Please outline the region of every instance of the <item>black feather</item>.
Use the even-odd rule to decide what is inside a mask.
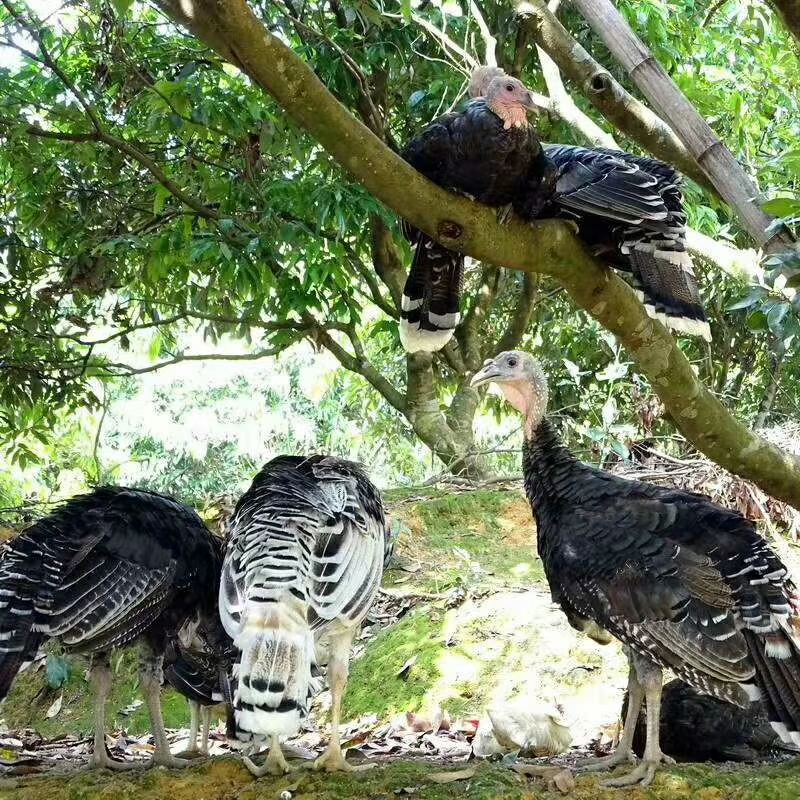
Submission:
[[[505,129],[503,122],[481,98],[468,104],[464,111],[446,114],[433,121],[412,139],[401,154],[406,161],[437,185],[493,207],[513,206],[516,214],[530,221],[538,215],[555,188],[555,167],[545,155],[532,127]],[[401,312],[401,338],[407,350],[437,350],[447,342],[459,321],[459,305],[465,258],[461,254],[450,251],[411,226],[404,223],[403,231],[416,250],[404,291]]]

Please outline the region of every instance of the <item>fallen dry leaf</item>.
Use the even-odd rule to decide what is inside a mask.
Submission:
[[[396,677],[399,677],[403,679],[407,679],[411,669],[417,661],[417,657],[418,656],[414,655],[406,661],[399,671],[396,673]]]
[[[559,791],[564,794],[567,794],[575,789],[576,782],[570,770],[565,768],[552,777],[552,782]]]
[[[61,694],[52,704],[48,709],[46,713],[46,718],[52,718],[56,716],[60,711],[62,706],[63,698],[63,694]]]
[[[428,780],[441,784],[449,783],[461,780],[468,780],[474,776],[476,772],[476,768],[470,768],[462,770],[445,772],[432,773],[427,776]]]

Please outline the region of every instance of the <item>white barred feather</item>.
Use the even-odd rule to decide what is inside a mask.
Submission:
[[[380,495],[358,465],[332,457],[312,456],[307,459],[283,456],[268,463],[238,503],[231,522],[220,588],[220,616],[240,655],[235,672],[234,705],[238,739],[295,733],[306,712],[315,658],[315,641],[333,624],[355,628],[362,622],[377,592],[384,565],[387,530]]]

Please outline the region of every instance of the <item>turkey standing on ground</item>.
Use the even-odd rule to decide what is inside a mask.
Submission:
[[[521,218],[532,221],[538,214],[554,190],[555,168],[544,155],[534,129],[527,121],[526,110],[536,109],[531,94],[519,80],[504,75],[487,81],[484,96],[470,102],[464,111],[445,114],[432,122],[413,138],[400,155],[431,181],[444,188],[470,197],[480,203],[494,207],[512,207]],[[402,230],[414,247],[414,256],[402,296],[400,328],[401,342],[408,352],[439,350],[451,338],[460,318],[459,307],[465,256],[446,248],[405,222]]]
[[[179,641],[188,645],[198,630],[219,625],[216,605],[221,559],[212,535],[194,511],[160,494],[117,487],[102,487],[87,495],[75,497],[4,545],[0,561],[0,700],[6,696],[17,673],[26,666],[49,639],[57,640],[66,650],[91,655],[90,679],[95,693],[94,747],[90,765],[122,769],[135,765],[112,760],[105,747],[105,705],[111,686],[109,651],[138,641],[142,644],[140,683],[152,722],[155,747],[152,763],[178,767],[188,762],[171,755],[164,728],[160,702],[164,651]]]
[[[800,660],[796,635],[798,598],[782,563],[747,519],[701,495],[625,479],[581,463],[561,443],[544,415],[548,396],[547,380],[538,361],[526,353],[511,351],[486,362],[470,383],[474,386],[496,381],[510,404],[524,415],[523,470],[526,490],[537,524],[538,551],[555,599],[567,605],[569,623],[581,630],[590,621],[615,635],[627,647],[630,665],[628,689],[631,700],[617,752],[591,766],[595,768],[611,767],[631,758],[631,743],[643,696],[647,703],[647,740],[643,762],[626,776],[607,782],[611,785],[648,784],[662,761],[669,761],[659,746],[659,726],[662,668],[667,668],[700,691],[746,708],[753,699],[762,698],[770,721],[783,740],[800,743]]]
[[[539,216],[570,219],[578,226],[578,235],[598,257],[631,274],[631,281],[649,315],[679,333],[699,336],[710,342],[711,336],[685,238],[686,217],[681,190],[681,177],[673,167],[661,161],[603,148],[592,149],[560,144],[543,144],[543,153],[557,168],[557,183],[551,201]],[[487,88],[489,79],[502,80],[501,68],[482,68],[475,72],[470,87],[471,97],[481,97]]]
[[[189,742],[185,755],[192,757],[199,755],[208,755],[208,747],[212,706],[225,703],[228,719],[228,736],[234,736],[231,720],[229,677],[233,665],[234,651],[232,643],[217,617],[214,627],[199,629],[188,648],[179,643],[177,659],[164,670],[164,679],[188,700],[191,714]],[[199,749],[196,743],[202,717],[202,734]],[[222,561],[222,554],[220,549],[220,566]]]
[[[681,761],[755,761],[766,756],[772,748],[787,746],[781,744],[779,736],[769,723],[762,702],[753,702],[746,709],[707,695],[701,694],[683,681],[675,679],[663,686],[660,720],[660,742],[663,752]],[[641,757],[644,750],[646,734],[646,710],[642,708],[633,738],[632,748]],[[627,708],[627,694],[621,710],[624,718]]]
[[[239,655],[233,671],[236,736],[244,742],[270,738],[270,753],[261,768],[245,757],[245,763],[255,776],[289,771],[280,747],[280,736],[296,734],[307,708],[319,640],[323,637],[329,644],[328,676],[332,698],[330,744],[314,766],[332,771],[353,768],[344,760],[339,741],[340,705],[347,679],[350,645],[377,592],[391,542],[380,495],[359,465],[330,456],[314,455],[309,457],[281,456],[266,464],[237,504],[230,523],[220,588],[220,615]]]

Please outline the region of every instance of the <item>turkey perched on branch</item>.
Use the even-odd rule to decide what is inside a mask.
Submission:
[[[350,645],[377,592],[391,542],[380,495],[360,465],[330,456],[316,455],[307,457],[281,456],[266,464],[237,504],[230,522],[220,588],[220,615],[239,655],[233,670],[233,703],[237,738],[255,745],[268,736],[271,748],[264,764],[258,767],[246,756],[245,763],[254,775],[289,771],[280,747],[280,736],[295,734],[306,711],[321,638],[329,645],[328,675],[332,698],[330,745],[314,766],[332,771],[353,768],[344,760],[339,741],[340,704],[347,679]]]
[[[754,761],[766,755],[772,748],[781,747],[780,738],[768,721],[761,702],[753,702],[745,709],[711,696],[702,694],[681,680],[675,679],[663,686],[660,720],[660,742],[663,752],[679,761]],[[632,742],[633,751],[641,757],[644,751],[646,734],[646,711],[642,708]],[[627,714],[627,696],[622,707],[622,716]]]
[[[538,549],[554,598],[569,605],[568,622],[580,630],[592,623],[622,640],[629,653],[629,708],[619,746],[614,754],[592,766],[610,767],[630,759],[632,738],[643,697],[647,703],[647,740],[642,763],[626,776],[610,781],[610,785],[648,784],[664,757],[658,740],[662,673],[664,667],[699,691],[743,707],[760,697],[772,726],[784,741],[800,744],[800,670],[798,598],[785,568],[749,520],[701,495],[621,478],[579,462],[561,443],[544,415],[548,396],[547,382],[539,361],[524,352],[511,351],[486,362],[470,383],[474,386],[496,381],[510,404],[524,415],[523,471],[526,490],[537,523]]]
[[[555,192],[540,216],[573,220],[578,228],[578,235],[595,255],[630,274],[630,281],[642,300],[649,315],[679,333],[700,336],[710,342],[710,332],[685,238],[686,217],[681,190],[681,177],[673,167],[658,160],[602,148],[591,149],[561,144],[543,144],[543,153],[557,168]],[[502,70],[482,68],[473,75],[470,91],[471,97],[479,97],[488,89],[489,79],[498,80]]]
[[[91,655],[91,681],[95,694],[93,766],[124,768],[134,766],[113,760],[105,748],[104,711],[111,685],[109,650],[138,642],[142,644],[140,683],[151,718],[155,743],[153,763],[174,766],[189,763],[171,755],[164,728],[160,702],[164,653],[180,642],[188,646],[198,631],[219,627],[216,603],[221,565],[219,546],[196,513],[168,497],[144,491],[114,487],[105,487],[72,499],[4,545],[0,560],[0,700],[6,696],[17,673],[27,665],[48,640],[57,640],[66,650]]]
[[[519,216],[527,220],[535,219],[554,189],[555,169],[544,155],[534,129],[527,121],[526,112],[536,108],[531,94],[519,80],[503,75],[484,80],[484,72],[478,72],[475,79],[483,85],[481,97],[470,102],[464,111],[449,113],[437,118],[416,135],[400,154],[404,159],[431,181],[444,188],[467,196],[488,206],[507,208],[510,204]],[[414,248],[413,260],[402,296],[400,330],[401,342],[408,352],[439,350],[451,338],[460,318],[459,307],[465,256],[446,248],[405,222],[402,229]]]

